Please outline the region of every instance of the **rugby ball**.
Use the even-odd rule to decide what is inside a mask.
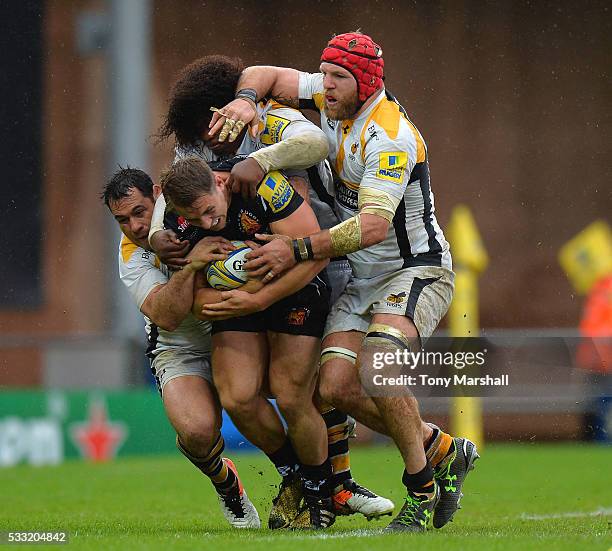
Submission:
[[[230,290],[240,287],[246,283],[248,279],[246,270],[243,269],[243,265],[246,261],[245,256],[251,249],[242,241],[231,241],[236,249],[229,253],[225,260],[219,260],[211,263],[206,270],[207,281],[212,288],[219,290]]]

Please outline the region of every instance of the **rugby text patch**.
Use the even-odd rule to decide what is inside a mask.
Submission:
[[[406,152],[385,152],[379,154],[379,166],[376,174],[378,178],[401,184],[404,175],[404,171],[407,165],[408,156]]]
[[[261,143],[268,145],[276,144],[281,141],[284,130],[289,125],[291,121],[285,118],[269,114],[266,117],[266,124],[264,129],[260,136]]]
[[[285,177],[279,171],[274,171],[267,174],[259,187],[257,193],[266,200],[271,207],[273,212],[276,213],[284,209],[290,203],[294,193],[294,190]]]

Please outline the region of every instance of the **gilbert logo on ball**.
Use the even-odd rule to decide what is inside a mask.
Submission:
[[[231,243],[237,248],[231,252],[225,260],[219,260],[210,264],[206,270],[207,281],[212,288],[219,290],[230,290],[240,287],[246,283],[248,278],[247,273],[242,267],[246,261],[244,257],[251,249],[242,241],[233,241]]]

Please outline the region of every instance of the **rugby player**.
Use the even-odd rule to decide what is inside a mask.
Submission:
[[[241,432],[267,455],[283,476],[299,475],[303,482],[305,508],[291,523],[292,528],[325,528],[333,524],[335,517],[331,491],[332,468],[327,453],[327,434],[324,421],[314,405],[313,398],[320,351],[320,341],[329,307],[329,288],[318,275],[329,261],[321,260],[301,264],[267,286],[256,280],[248,281],[249,293],[244,289],[222,292],[206,287],[197,292],[196,309],[213,321],[213,375],[221,403]],[[319,229],[314,212],[279,171],[264,176],[255,199],[245,199],[239,194],[233,194],[228,184],[229,172],[213,172],[201,158],[193,156],[178,160],[161,176],[162,191],[171,208],[187,222],[204,230],[203,235],[221,236],[233,240],[249,240],[257,230],[278,231],[298,237]],[[261,395],[265,378],[287,425],[288,437],[274,408]],[[212,162],[213,168],[232,167],[227,161]],[[209,309],[210,302],[221,303]]]
[[[222,457],[224,442],[220,430],[222,421],[220,406],[213,386],[210,362],[210,324],[196,319],[191,313],[196,273],[211,261],[226,258],[226,252],[233,249],[228,241],[217,236],[202,239],[188,254],[190,264],[170,277],[167,269],[150,250],[147,239],[155,200],[161,190],[146,173],[137,169],[127,168],[119,170],[108,182],[101,196],[124,234],[119,247],[119,271],[121,279],[144,315],[149,344],[147,354],[169,420],[177,433],[177,447],[202,473],[209,477],[218,495],[225,517],[232,526],[239,528],[259,528],[260,522],[256,509],[250,501],[231,460]]]
[[[332,227],[339,222],[325,188],[326,183],[331,177],[331,170],[326,161],[321,162],[328,150],[327,139],[322,131],[305,118],[299,111],[270,100],[262,100],[255,105],[258,115],[258,135],[254,137],[238,125],[234,129],[235,140],[222,142],[208,134],[208,125],[213,114],[211,110],[231,100],[243,67],[240,60],[218,55],[201,58],[186,66],[179,74],[171,90],[167,114],[159,136],[163,139],[174,136],[177,145],[176,160],[195,155],[208,162],[231,158],[236,154],[248,156],[243,162],[235,163],[231,170],[229,182],[242,183],[242,174],[255,171],[258,184],[267,170],[283,169],[292,185],[311,206],[322,229]],[[392,513],[394,506],[391,501],[374,493],[358,484],[352,479],[348,446],[349,422],[346,415],[326,404],[320,404],[320,409],[328,429],[329,456],[333,467],[334,503],[338,514],[361,513],[369,519]],[[159,219],[151,225],[150,240],[155,251],[169,262],[186,264],[181,258],[189,248],[186,240],[176,238],[186,236],[169,214],[164,219],[163,195],[157,202],[155,211]],[[292,511],[300,500],[299,485],[283,483],[271,513],[271,526],[283,525],[287,522],[279,520]],[[332,289],[332,301],[338,297],[347,282],[350,272],[346,259],[332,259],[327,271]],[[162,218],[175,232],[163,231]],[[189,224],[182,220],[183,228]]]
[[[398,102],[384,89],[382,49],[368,36],[358,32],[338,35],[330,40],[321,57],[320,73],[310,74],[280,67],[251,67],[242,72],[235,99],[212,117],[209,135],[231,138],[231,129],[247,124],[256,131],[256,112],[246,95],[277,98],[291,106],[320,110],[322,128],[330,142],[329,160],[336,174],[334,205],[342,223],[299,240],[285,236],[255,236],[271,242],[250,253],[246,266],[254,276],[281,272],[302,261],[347,254],[354,274],[338,301],[333,305],[325,331],[321,363],[320,391],[324,399],[368,425],[392,436],[406,464],[402,479],[407,491],[406,502],[388,530],[425,531],[432,516],[434,528],[444,527],[457,510],[464,478],[478,456],[474,444],[465,438],[455,438],[421,421],[417,401],[406,388],[402,397],[381,396],[372,391],[372,355],[377,352],[416,347],[430,336],[451,303],[454,281],[449,247],[435,218],[425,142]],[[363,388],[370,390],[371,398],[363,397]],[[386,366],[390,373],[402,367]]]

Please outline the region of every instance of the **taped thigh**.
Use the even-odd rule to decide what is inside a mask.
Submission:
[[[362,344],[363,348],[367,348],[371,347],[389,349],[387,350],[407,349],[411,349],[410,338],[405,335],[402,331],[390,325],[379,323],[372,323],[369,327]]]

